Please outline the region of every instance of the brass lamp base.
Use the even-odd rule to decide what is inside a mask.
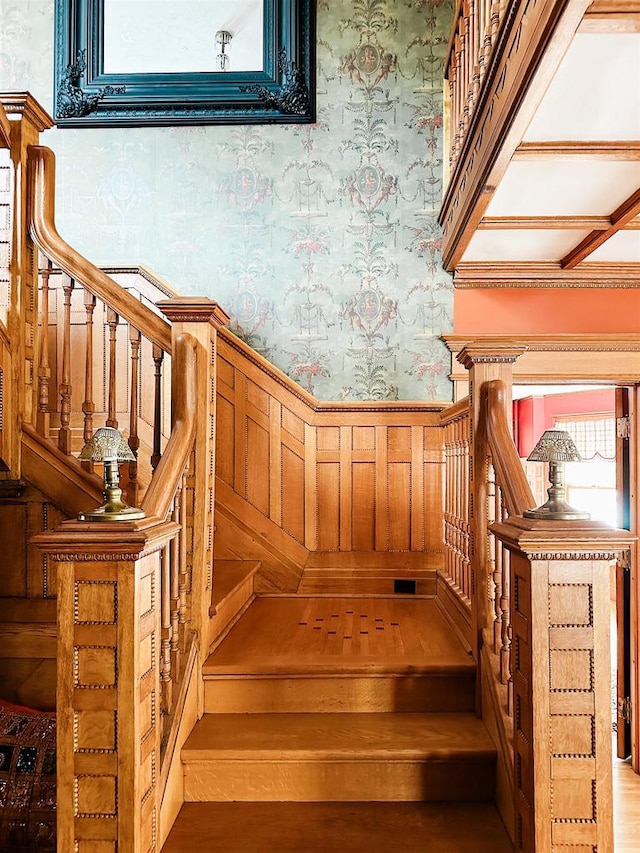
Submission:
[[[589,520],[591,515],[587,512],[573,508],[566,501],[550,500],[544,504],[537,508],[528,510],[523,513],[523,517],[530,519],[557,520]]]
[[[129,521],[144,518],[145,514],[143,510],[135,507],[128,506],[122,499],[122,490],[116,487],[107,487],[104,492],[105,502],[94,510],[80,513],[77,520],[84,521],[93,521],[108,522]]]

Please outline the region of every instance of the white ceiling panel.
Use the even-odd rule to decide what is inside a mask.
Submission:
[[[558,261],[564,256],[590,232],[586,231],[568,230],[501,229],[503,230],[483,229],[475,232],[462,260],[475,262],[488,261]]]
[[[574,39],[543,99],[524,137],[525,141],[560,140],[640,140],[640,33],[612,33],[608,34],[578,33]]]
[[[542,158],[537,160],[517,160],[511,162],[491,201],[485,216],[495,216],[608,215],[640,187],[640,161],[580,160],[558,160]]]

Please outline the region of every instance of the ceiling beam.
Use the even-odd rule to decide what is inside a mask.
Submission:
[[[506,216],[502,217],[483,217],[478,226],[478,230],[606,230],[610,225],[610,217],[606,216],[535,216],[511,217]],[[635,217],[625,226],[626,230],[640,230],[640,217]]]
[[[560,264],[563,269],[573,269],[581,262],[640,213],[640,187],[630,196],[611,214],[609,227],[603,230],[595,229],[561,260]]]
[[[640,141],[631,140],[601,141],[579,141],[573,140],[557,141],[548,141],[522,142],[515,151],[513,159],[524,160],[553,159],[557,160],[572,159],[596,159],[614,161],[640,161]]]

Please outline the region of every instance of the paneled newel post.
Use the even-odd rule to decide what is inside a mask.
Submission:
[[[528,853],[564,853],[576,849],[600,853],[613,852],[611,667],[609,646],[610,612],[610,564],[620,552],[629,548],[635,537],[625,531],[612,529],[603,523],[586,521],[544,521],[514,517],[491,526],[492,533],[511,551],[514,708],[514,731],[516,850]]]
[[[202,297],[182,297],[159,302],[158,306],[172,323],[172,338],[174,342],[181,335],[187,333],[198,342],[197,368],[199,397],[196,418],[195,450],[192,470],[186,484],[192,500],[188,502],[192,515],[193,541],[187,549],[187,559],[191,564],[186,571],[191,578],[192,596],[191,624],[197,635],[200,654],[206,655],[209,642],[209,611],[213,578],[213,562],[216,432],[216,371],[217,329],[229,322],[229,317],[215,301]]]
[[[506,401],[510,406],[513,364],[524,351],[526,347],[506,346],[488,341],[471,343],[461,350],[456,358],[469,372],[470,452],[469,514],[471,538],[470,548],[471,552],[470,559],[472,595],[472,638],[474,657],[478,660],[482,634],[485,629],[493,629],[493,612],[490,606],[489,587],[489,542],[488,519],[486,511],[487,501],[487,467],[490,454],[486,432],[481,420],[481,397],[483,384],[491,380],[503,380],[508,390]],[[511,411],[506,418],[511,423]]]
[[[160,601],[160,560],[162,550],[178,530],[178,524],[144,519],[136,522],[88,523],[73,521],[63,523],[59,529],[33,538],[47,555],[57,574],[57,850],[81,853],[146,853],[158,851],[161,726],[158,656],[161,642]]]

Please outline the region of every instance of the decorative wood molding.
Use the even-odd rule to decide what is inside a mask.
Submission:
[[[496,287],[517,288],[525,287],[538,288],[590,288],[626,288],[635,289],[640,287],[640,264],[628,262],[615,263],[586,261],[582,263],[578,269],[563,269],[558,262],[493,262],[489,263],[463,262],[458,265],[454,279],[454,288],[459,289]]]
[[[25,119],[39,132],[52,128],[55,124],[54,120],[33,96],[28,91],[23,92],[0,92],[0,101],[4,108],[7,115],[18,115]]]
[[[484,217],[478,225],[478,230],[581,230],[606,229],[610,224],[610,217],[600,216],[555,216],[505,217]],[[625,230],[640,230],[640,218],[636,217],[625,226]]]
[[[478,341],[491,342],[495,345],[512,346],[520,345],[524,351],[513,367],[513,379],[521,383],[626,383],[635,384],[640,373],[640,339],[634,334],[607,335],[519,335],[489,336],[474,338],[463,335],[447,335],[442,337],[453,356],[451,379],[459,384],[463,393],[469,378],[468,371],[460,364],[457,355],[467,347]]]
[[[529,161],[542,159],[565,160],[590,160],[625,161],[634,162],[640,160],[640,142],[634,141],[574,141],[565,140],[561,141],[522,141],[515,151],[512,160]]]

